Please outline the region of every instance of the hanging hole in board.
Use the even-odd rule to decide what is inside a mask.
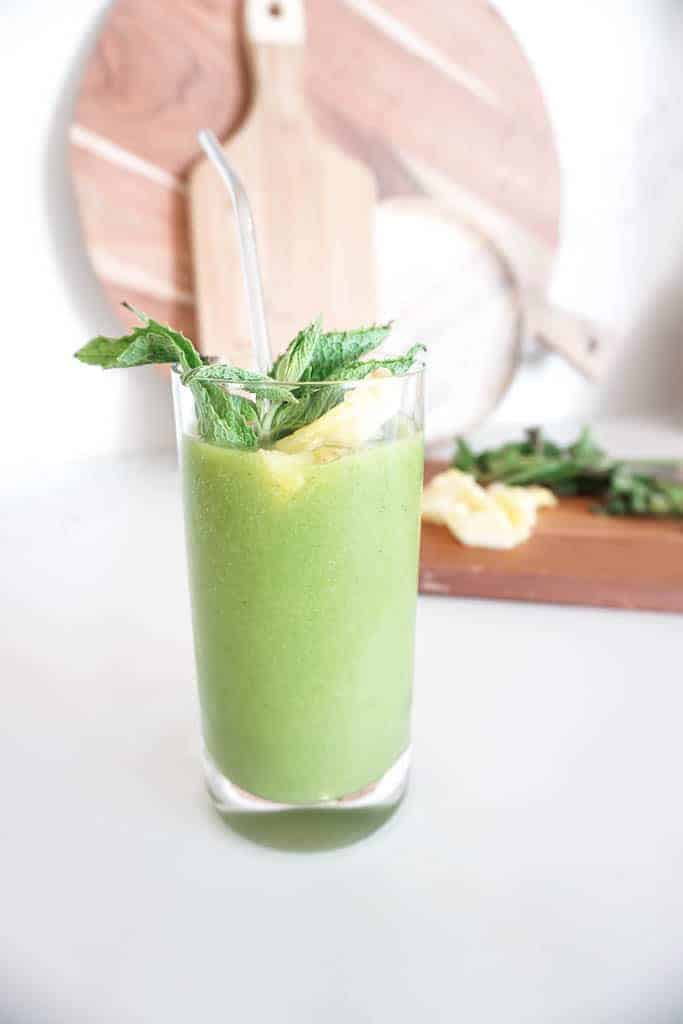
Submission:
[[[269,5],[268,12],[271,17],[277,18],[283,15],[283,7],[281,3],[274,2]]]
[[[597,338],[590,336],[587,342],[587,348],[589,353],[593,353],[597,351],[599,347],[599,342]]]

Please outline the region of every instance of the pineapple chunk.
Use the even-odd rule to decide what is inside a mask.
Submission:
[[[528,539],[536,523],[538,509],[555,505],[557,501],[551,491],[541,487],[513,487],[502,484],[493,484],[486,488],[481,487],[472,476],[455,469],[450,469],[436,476],[424,489],[422,504],[422,519],[447,526],[456,538],[466,545],[504,550],[517,546]]]
[[[342,402],[316,420],[275,443],[275,449],[282,452],[310,452],[322,447],[329,446],[354,449],[379,434],[383,425],[396,415],[400,409],[402,392],[401,383],[398,379],[387,383],[385,378],[392,378],[391,371],[384,369],[378,369],[367,376],[363,382],[347,391]]]
[[[285,497],[290,497],[295,493],[307,482],[307,470],[316,463],[312,453],[286,454],[278,451],[261,449],[259,455],[270,477],[272,485]]]
[[[350,449],[339,446],[326,445],[316,449],[311,453],[316,464],[326,464],[330,462],[336,461],[340,458],[349,453]]]

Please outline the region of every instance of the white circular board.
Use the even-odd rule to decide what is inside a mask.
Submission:
[[[391,340],[392,350],[421,340],[427,347],[428,376],[426,404],[426,439],[429,444],[449,438],[481,421],[501,399],[513,375],[518,360],[520,314],[514,279],[496,248],[486,239],[429,199],[406,197],[383,201],[376,209],[376,239],[379,273],[379,318],[396,320]]]

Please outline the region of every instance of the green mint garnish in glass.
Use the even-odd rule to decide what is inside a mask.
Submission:
[[[252,449],[269,444],[314,421],[340,403],[344,397],[343,382],[362,379],[379,368],[398,376],[412,370],[424,346],[416,343],[402,356],[379,359],[366,359],[388,336],[392,324],[376,325],[343,332],[324,332],[319,318],[302,330],[275,361],[266,375],[235,367],[226,362],[207,364],[185,335],[152,319],[124,303],[141,320],[141,325],[119,339],[97,336],[74,354],[81,362],[107,369],[166,363],[177,366],[183,384],[191,390],[195,404],[200,438],[216,445]],[[313,389],[293,385],[320,381],[323,386]],[[224,388],[226,384],[236,385],[243,394],[235,394]]]

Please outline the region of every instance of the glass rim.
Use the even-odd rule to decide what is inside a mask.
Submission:
[[[426,363],[422,361],[416,361],[415,365],[407,372],[380,378],[368,376],[361,378],[331,379],[311,381],[275,381],[278,387],[288,388],[292,390],[303,388],[319,388],[332,385],[343,386],[358,386],[372,383],[409,380],[418,377],[423,374],[426,369]],[[245,382],[216,380],[211,382],[226,387],[232,387],[243,391]],[[222,356],[204,356],[205,365],[216,365],[226,361]],[[171,365],[172,373],[180,380],[182,376],[182,371],[177,363]],[[389,356],[385,358],[393,358]]]

